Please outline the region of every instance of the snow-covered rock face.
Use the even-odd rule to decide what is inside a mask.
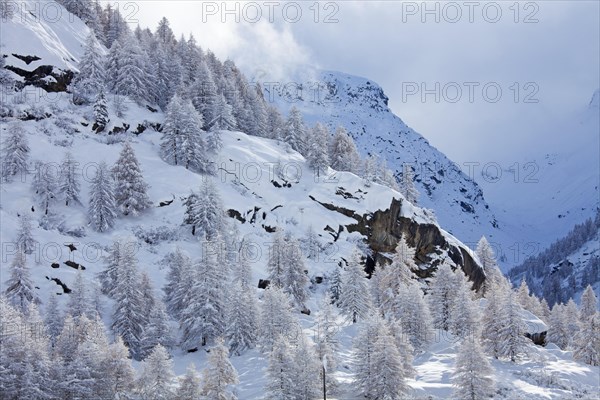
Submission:
[[[66,11],[60,4],[52,1],[41,1],[25,0],[16,2],[8,2],[9,15],[4,16],[0,25],[0,54],[5,55],[6,68],[14,73],[17,81],[29,85],[39,86],[50,92],[56,92],[65,91],[77,69],[77,65],[83,52],[83,46],[85,39],[89,33],[89,29],[82,21]]]
[[[385,159],[390,167],[399,177],[406,163],[414,169],[416,185],[421,194],[419,206],[434,209],[441,225],[466,242],[476,242],[484,233],[493,234],[497,231],[497,221],[487,205],[480,187],[462,172],[460,168],[392,113],[388,106],[388,99],[381,87],[370,80],[337,72],[316,71],[298,79],[296,83],[271,83],[263,77],[265,96],[286,114],[293,105],[301,110],[307,124],[311,125],[319,121],[325,124],[332,130],[342,124],[353,137],[361,155],[375,154]]]

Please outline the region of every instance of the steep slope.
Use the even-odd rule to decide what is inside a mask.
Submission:
[[[397,116],[392,113],[388,106],[388,99],[381,87],[368,79],[349,75],[340,72],[314,71],[309,69],[293,82],[272,83],[266,78],[262,78],[266,98],[286,114],[292,106],[300,108],[309,126],[320,120],[332,130],[342,124],[353,137],[362,155],[375,154],[384,159],[397,176],[401,176],[403,165],[408,164],[413,168],[417,187],[421,195],[418,203],[424,207],[433,209],[441,224],[466,243],[474,243],[484,234],[495,237],[501,235],[496,219],[487,204],[480,187],[455,164],[433,146],[422,136],[410,128]]]

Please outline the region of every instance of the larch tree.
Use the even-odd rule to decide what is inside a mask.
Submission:
[[[450,327],[452,307],[456,297],[455,284],[457,281],[456,276],[449,265],[442,263],[438,268],[430,283],[430,295],[429,297],[430,309],[433,319],[434,327],[440,329],[448,331]],[[462,271],[457,272],[462,274]]]
[[[346,130],[342,127],[338,127],[332,139],[329,155],[332,169],[339,171],[357,172],[360,158],[353,139],[348,134]]]
[[[88,212],[88,217],[92,226],[96,231],[101,232],[107,231],[113,227],[116,219],[116,207],[113,182],[105,162],[101,162],[91,183],[90,192],[90,196]]]
[[[577,360],[593,366],[600,366],[600,313],[596,311],[593,315],[589,316],[581,322],[580,330],[575,337],[573,358]]]
[[[321,175],[326,173],[329,165],[329,156],[328,152],[329,144],[329,137],[330,135],[328,131],[321,123],[317,123],[311,130],[310,138],[310,142],[307,147],[307,158],[310,166],[315,173],[317,178],[321,177]]]
[[[320,379],[321,383],[325,379],[326,392],[329,394],[336,393],[338,386],[338,382],[333,373],[337,368],[338,362],[338,358],[337,354],[339,347],[339,343],[337,336],[339,330],[328,295],[326,295],[321,302],[315,327],[313,328],[315,332],[316,352],[322,366],[320,373]]]
[[[41,302],[35,291],[33,283],[31,279],[31,275],[29,267],[27,263],[26,256],[20,249],[16,254],[10,266],[10,278],[5,282],[6,286],[5,294],[7,301],[24,314],[27,314],[30,303],[38,304]]]
[[[2,178],[5,182],[10,182],[18,173],[27,174],[27,166],[30,150],[24,129],[19,121],[15,123],[10,125],[8,129],[8,133],[3,141],[1,154]]]
[[[57,177],[54,170],[50,166],[38,161],[35,164],[35,173],[32,182],[32,189],[35,195],[36,200],[44,212],[45,215],[48,215],[50,208],[54,203],[57,198]]]
[[[180,380],[179,386],[176,392],[176,398],[179,400],[195,400],[200,399],[202,395],[201,386],[201,377],[196,369],[193,363],[188,366],[188,367],[184,376]]]
[[[64,197],[65,205],[74,204],[81,204],[80,195],[81,186],[78,172],[78,167],[79,163],[75,160],[70,152],[66,152],[60,168],[59,181],[59,192]]]
[[[384,322],[379,315],[374,314],[361,322],[356,336],[353,343],[353,372],[354,380],[353,384],[356,390],[366,398],[375,399],[377,388],[373,385],[376,375],[380,373],[377,367],[382,368],[381,362],[376,368],[375,360],[376,354],[376,343],[384,327]],[[391,347],[395,346],[392,343]]]
[[[94,110],[94,121],[93,130],[97,133],[103,132],[109,122],[110,121],[109,116],[106,97],[105,93],[102,88],[96,97],[93,108]]]
[[[175,341],[163,301],[159,299],[155,299],[154,303],[150,309],[148,320],[144,326],[140,342],[141,342],[141,346],[140,350],[142,359],[148,357],[156,346],[160,345],[166,349],[170,349],[174,347]]]
[[[570,340],[568,327],[567,324],[567,320],[568,316],[565,316],[564,304],[556,303],[553,307],[550,314],[548,322],[549,322],[549,328],[547,336],[547,341],[556,344],[560,349],[566,350]]]
[[[227,306],[227,319],[226,336],[231,353],[235,355],[241,355],[245,350],[253,348],[257,344],[258,336],[258,309],[253,288],[240,282],[234,282],[231,288],[229,300]]]
[[[186,208],[184,218],[184,225],[192,225],[192,234],[201,238],[205,237],[208,240],[212,240],[222,233],[225,225],[224,218],[223,203],[215,184],[209,179],[205,179],[202,184],[198,193],[192,192],[184,204]]]
[[[264,352],[272,351],[275,342],[279,336],[293,336],[300,331],[298,320],[293,314],[289,296],[279,287],[271,284],[265,291],[263,296],[260,313],[259,343]]]
[[[267,368],[267,384],[265,388],[266,394],[266,398],[272,400],[294,399],[296,395],[296,386],[295,382],[296,376],[296,369],[290,345],[285,336],[278,336],[275,340],[269,355],[269,364]]]
[[[527,327],[524,322],[521,315],[521,307],[516,300],[511,290],[503,296],[501,303],[501,311],[499,320],[500,328],[495,339],[498,343],[499,356],[507,358],[514,362],[528,352],[526,351],[530,342],[525,336]]]
[[[283,141],[290,145],[292,149],[304,155],[306,154],[306,142],[307,130],[303,121],[302,115],[296,107],[291,107],[288,117],[283,127],[282,136]]]
[[[141,371],[136,383],[138,393],[140,394],[141,398],[151,400],[175,400],[175,394],[173,382],[175,377],[173,370],[173,363],[166,349],[159,344],[152,351],[145,360],[141,363]]]
[[[395,317],[400,320],[403,332],[408,338],[412,346],[417,353],[424,351],[431,341],[433,337],[433,323],[431,315],[422,290],[418,285],[409,285],[401,290],[396,300],[396,304],[395,308],[396,312]]]
[[[125,142],[118,158],[112,169],[112,173],[115,181],[115,201],[117,206],[123,215],[131,215],[136,216],[148,209],[152,204],[147,194],[148,186],[143,177],[142,171],[132,146],[129,142]]]
[[[76,76],[72,83],[74,100],[76,104],[87,103],[92,102],[103,89],[106,78],[104,56],[94,32],[90,31],[84,47],[84,53],[78,65],[79,72]]]
[[[489,362],[484,354],[480,344],[478,338],[474,336],[463,338],[456,360],[453,376],[453,384],[454,388],[453,395],[457,400],[476,400],[490,398],[494,395],[494,389],[493,370]]]
[[[596,314],[598,305],[598,301],[595,293],[591,285],[588,285],[582,295],[581,299],[581,303],[579,315],[582,322],[586,321],[592,317]]]
[[[372,398],[379,399],[393,399],[405,397],[409,394],[410,388],[406,382],[404,367],[402,359],[388,325],[383,323],[380,328],[373,347],[373,353],[371,357],[371,361],[374,371],[378,371],[372,377]]]
[[[235,400],[238,398],[234,393],[233,386],[239,383],[237,372],[229,360],[229,354],[228,350],[225,346],[222,338],[218,338],[215,343],[210,352],[207,363],[207,368],[202,372],[203,382],[201,389],[202,394],[208,400]]]
[[[419,193],[415,186],[414,181],[414,172],[412,168],[409,164],[404,164],[402,178],[400,182],[400,193],[411,203],[416,205],[419,197]]]
[[[414,261],[415,249],[408,245],[404,237],[401,237],[397,245],[390,264],[380,271],[380,283],[379,287],[381,299],[381,308],[385,315],[395,313],[394,307],[396,303],[396,299],[402,288],[416,283],[413,272],[417,267]]]
[[[358,252],[355,250],[342,276],[341,292],[338,304],[346,318],[348,320],[354,323],[367,317],[371,307],[371,299],[365,272],[362,264]]]
[[[486,276],[486,278],[481,289],[484,296],[493,284],[494,285],[503,280],[503,276],[498,267],[495,255],[492,247],[486,238],[483,235],[479,241],[478,241],[475,252],[478,258]]]
[[[34,238],[32,232],[31,218],[27,215],[22,215],[19,219],[19,229],[17,233],[16,242],[17,248],[26,254],[32,254],[36,248],[37,242]]]

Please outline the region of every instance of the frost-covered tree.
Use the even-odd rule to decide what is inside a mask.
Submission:
[[[184,300],[185,296],[190,289],[194,279],[190,279],[192,272],[192,261],[188,254],[178,248],[172,253],[168,254],[165,260],[168,269],[167,282],[163,289],[165,293],[164,300],[168,313],[179,320],[181,310],[185,307]]]
[[[273,106],[269,106],[267,109],[267,137],[273,139],[281,139],[283,134],[284,121],[280,112]]]
[[[151,206],[151,202],[147,194],[148,186],[144,180],[140,166],[130,142],[125,142],[118,159],[112,169],[112,173],[115,181],[115,201],[117,206],[124,215],[131,215],[135,216],[141,213]]]
[[[260,313],[259,343],[263,351],[271,351],[275,342],[279,336],[293,336],[299,332],[300,328],[297,319],[293,314],[289,296],[279,287],[271,284],[265,291],[263,296]]]
[[[342,286],[342,271],[343,271],[342,267],[336,266],[334,269],[330,278],[329,294],[330,294],[331,303],[337,305],[341,294]]]
[[[564,350],[567,348],[570,340],[567,319],[570,318],[564,314],[564,306],[557,302],[552,309],[549,318],[549,328],[547,336],[547,341],[556,344],[560,348]]]
[[[396,302],[396,298],[400,292],[402,288],[415,283],[414,275],[412,271],[417,268],[415,261],[414,263],[415,249],[408,246],[404,236],[399,241],[393,254],[391,264],[387,266],[379,272],[380,276],[379,288],[381,300],[381,308],[385,315],[394,313],[394,307]]]
[[[229,360],[229,354],[228,350],[225,346],[222,338],[218,338],[211,350],[207,361],[208,365],[203,371],[203,383],[201,389],[202,394],[208,400],[236,400],[237,396],[234,393],[232,386],[239,383],[237,372]]]
[[[27,173],[27,166],[30,150],[24,129],[19,121],[9,126],[7,134],[2,144],[1,161],[2,159],[2,179],[9,182],[19,173]]]
[[[315,340],[317,356],[321,363],[320,382],[324,380],[323,373],[325,373],[325,383],[327,394],[335,393],[338,387],[338,382],[332,371],[336,370],[338,363],[338,359],[337,355],[339,344],[338,345],[337,334],[339,329],[333,312],[333,308],[330,302],[330,298],[327,294],[321,302],[316,324],[314,328],[315,334]]]
[[[565,319],[565,325],[568,332],[569,342],[568,347],[572,347],[574,338],[580,329],[579,323],[580,319],[579,311],[576,304],[572,298],[565,304],[563,312],[563,316]]]
[[[32,303],[37,304],[41,302],[35,291],[31,276],[30,270],[24,253],[19,250],[16,254],[10,266],[10,278],[5,282],[6,286],[5,294],[7,301],[24,314],[27,314],[29,306]]]
[[[79,104],[92,102],[103,89],[106,78],[104,56],[94,32],[90,31],[84,47],[84,53],[78,65],[79,72],[74,79],[72,84],[74,101]]]
[[[67,206],[71,203],[81,204],[80,195],[80,183],[77,169],[79,164],[78,163],[70,152],[66,152],[60,168],[59,181],[59,191],[63,197]]]
[[[24,215],[19,218],[19,229],[17,233],[16,242],[17,248],[24,252],[26,254],[32,254],[34,251],[37,243],[32,234],[31,218],[27,215]]]
[[[299,241],[294,238],[290,238],[285,241],[283,253],[285,258],[283,276],[283,288],[295,301],[298,305],[303,306],[308,296],[308,289],[307,289],[309,281],[308,277],[304,271],[306,269],[304,261],[304,257],[301,251]]]
[[[178,388],[176,392],[176,398],[179,400],[195,400],[200,399],[202,395],[201,386],[201,377],[196,369],[194,364],[192,362],[188,367],[184,376],[180,379],[180,383]]]
[[[493,370],[489,362],[483,352],[480,344],[478,338],[474,336],[463,338],[457,357],[453,377],[453,384],[454,388],[453,397],[459,400],[476,400],[490,398],[494,395],[494,389]]]
[[[483,235],[477,245],[475,252],[485,273],[486,278],[481,289],[484,295],[485,295],[492,285],[494,285],[503,280],[503,276],[498,267],[495,255],[491,245]]]
[[[170,349],[174,347],[175,342],[166,311],[164,303],[159,299],[155,299],[149,313],[147,323],[144,325],[141,340],[141,358],[143,359],[147,357],[158,344],[167,349]]]
[[[285,284],[285,273],[287,257],[286,254],[286,243],[283,234],[280,230],[276,230],[273,241],[269,249],[269,256],[267,264],[268,278],[271,284],[283,288]]]
[[[98,133],[104,131],[109,121],[109,116],[106,97],[103,89],[102,88],[95,98],[94,107],[94,124],[93,129]]]
[[[395,307],[396,313],[395,317],[400,320],[404,334],[407,335],[410,342],[416,352],[421,352],[425,350],[427,346],[431,341],[433,336],[433,324],[429,308],[425,300],[423,292],[418,285],[411,285],[402,288],[397,298]]]
[[[217,188],[211,179],[205,179],[202,184],[198,193],[192,192],[184,204],[186,208],[184,219],[184,224],[192,226],[192,234],[211,240],[217,237],[224,230],[224,220],[223,203]]]
[[[233,114],[233,110],[232,106],[228,104],[223,94],[219,94],[216,98],[212,108],[212,113],[213,119],[207,123],[208,130],[212,131],[225,130],[233,130],[236,128],[237,124],[236,120]]]
[[[368,399],[375,399],[377,389],[373,384],[377,375],[381,372],[376,367],[385,368],[383,364],[375,365],[376,351],[376,343],[380,335],[384,328],[384,322],[379,315],[375,314],[360,322],[360,328],[353,342],[353,363],[354,386],[358,392]],[[392,343],[390,347],[396,347]]]
[[[221,131],[215,129],[210,132],[207,137],[207,149],[209,153],[214,155],[218,154],[221,150],[223,146],[223,143],[221,135]]]
[[[70,315],[75,318],[83,316],[92,317],[94,313],[93,306],[88,288],[88,285],[83,276],[83,272],[78,269],[75,280],[72,286],[72,291],[69,297],[69,300],[67,304],[67,308]]]
[[[310,166],[315,173],[317,178],[326,173],[329,165],[329,156],[328,152],[329,144],[329,132],[321,123],[317,123],[311,130],[310,139],[310,143],[307,144],[307,158]]]
[[[354,323],[365,318],[369,313],[371,306],[371,300],[365,273],[358,252],[355,250],[342,276],[341,292],[338,304],[346,318],[348,320]]]
[[[208,67],[207,63],[203,60],[198,64],[194,83],[190,89],[192,102],[194,106],[202,115],[207,122],[212,122],[215,117],[213,113],[215,110],[215,104],[219,96],[217,90],[213,73]]]
[[[579,315],[582,322],[586,321],[595,315],[597,311],[598,303],[596,295],[591,285],[588,285],[581,297],[581,303]]]
[[[101,361],[101,369],[104,379],[103,392],[100,398],[115,399],[127,399],[132,397],[135,385],[135,372],[129,359],[129,351],[122,339],[118,336],[113,344],[109,346],[106,354]]]
[[[122,241],[116,240],[108,251],[108,253],[105,259],[106,267],[98,275],[98,280],[99,278],[101,292],[109,297],[113,297],[117,282],[118,272],[120,265],[122,252],[127,251],[133,251],[132,242],[120,243]]]
[[[302,154],[307,154],[306,149],[307,130],[305,126],[301,112],[295,107],[291,107],[288,117],[283,127],[282,134],[282,140],[291,146],[292,149],[297,151]]]
[[[149,76],[147,70],[147,56],[140,47],[136,39],[125,35],[125,37],[115,41],[109,52],[107,71],[109,71],[108,78],[109,87],[113,93],[122,96],[126,96],[140,104],[144,101],[148,101],[150,96],[148,90],[151,85]]]
[[[173,382],[174,378],[173,363],[166,349],[159,344],[152,351],[145,360],[141,363],[141,371],[137,380],[136,384],[138,392],[143,399],[154,400],[168,400],[175,399],[175,394]]]
[[[215,243],[209,241],[205,247],[203,256],[194,266],[192,274],[188,279],[193,280],[192,291],[184,301],[185,306],[182,311],[180,321],[183,329],[182,348],[190,349],[206,345],[224,334],[225,326],[225,274],[214,253],[210,250]]]
[[[59,307],[58,300],[58,295],[51,294],[47,303],[44,316],[44,320],[47,332],[51,340],[53,340],[62,332],[64,318]]]
[[[404,164],[402,178],[400,182],[400,193],[404,196],[406,200],[413,204],[417,204],[419,193],[414,184],[414,172],[411,166],[407,164]]]
[[[596,311],[594,315],[589,316],[581,322],[580,330],[575,337],[573,358],[577,360],[593,366],[600,366],[600,313]]]
[[[526,331],[527,327],[524,322],[521,315],[522,309],[511,290],[501,298],[501,309],[499,321],[500,329],[498,330],[494,339],[498,344],[498,353],[499,357],[504,357],[509,359],[514,362],[526,353],[529,341],[524,335]]]
[[[467,279],[465,275],[459,272],[456,277],[457,284],[455,289],[457,294],[451,306],[450,313],[450,331],[458,337],[463,338],[470,336],[480,336],[480,322],[479,307],[472,299],[472,293],[469,287]]]
[[[181,165],[188,169],[198,172],[204,172],[208,171],[206,157],[206,145],[202,134],[203,118],[195,109],[189,100],[183,100],[179,95],[175,95],[168,104],[161,142],[161,157],[170,164],[175,165]]]
[[[95,17],[95,12],[93,6],[92,0],[59,0],[58,3],[62,4],[68,12],[73,14],[78,17],[87,24]]]
[[[114,293],[115,307],[114,305],[112,328],[114,334],[120,336],[125,344],[129,347],[131,354],[134,359],[140,359],[140,342],[143,332],[144,325],[147,320],[146,311],[143,295],[140,289],[140,283],[141,279],[138,270],[136,254],[132,251],[122,251],[120,255],[119,266],[117,272],[117,278]]]
[[[311,400],[317,398],[319,394],[319,390],[322,387],[317,379],[322,368],[322,366],[316,352],[313,343],[303,334],[301,334],[294,340],[295,344],[293,352],[294,366],[296,370],[295,377],[295,394],[294,398],[301,400]]]
[[[413,367],[413,359],[414,349],[410,341],[410,338],[403,331],[401,322],[398,320],[393,318],[388,321],[390,332],[394,339],[395,344],[402,361],[402,374],[405,379],[412,379],[417,371]]]
[[[438,268],[434,276],[430,282],[430,295],[429,297],[430,309],[433,319],[434,327],[438,329],[449,330],[451,323],[451,312],[456,296],[456,292],[455,285],[457,281],[455,273],[452,271],[450,266],[446,264],[442,264]],[[458,273],[462,273],[460,270]]]
[[[275,340],[271,351],[269,355],[269,364],[267,368],[267,384],[265,388],[266,394],[266,398],[272,400],[294,399],[296,395],[296,370],[291,347],[285,336],[278,336]]]
[[[388,326],[384,323],[380,328],[373,347],[373,353],[371,357],[371,361],[373,369],[378,372],[372,376],[373,380],[371,382],[372,388],[371,395],[373,399],[393,399],[406,397],[410,389],[406,382],[406,374],[404,368],[403,361],[396,345],[395,340]]]
[[[98,166],[96,173],[91,183],[88,216],[90,223],[95,230],[99,232],[105,232],[113,227],[116,219],[116,206],[114,193],[113,182],[105,162],[101,162]]]
[[[332,140],[329,155],[332,169],[339,171],[357,172],[358,166],[360,161],[360,157],[356,148],[354,141],[343,127],[338,127]]]
[[[231,353],[235,355],[240,355],[246,350],[255,347],[258,337],[258,310],[255,296],[251,287],[240,282],[234,282],[231,288],[227,306],[227,319],[226,336]]]
[[[35,173],[32,182],[32,189],[35,195],[36,200],[40,206],[44,210],[44,214],[47,215],[50,209],[50,207],[55,201],[57,197],[57,177],[53,169],[39,161],[35,162]]]

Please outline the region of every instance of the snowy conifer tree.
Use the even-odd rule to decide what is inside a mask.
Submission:
[[[299,334],[295,340],[295,344],[293,354],[294,362],[294,366],[296,370],[295,377],[295,394],[294,398],[301,400],[311,400],[318,397],[321,386],[318,379],[322,366],[313,345],[304,334]]]
[[[138,271],[136,255],[133,251],[122,251],[120,255],[120,260],[117,272],[117,278],[114,293],[115,307],[113,313],[112,329],[115,335],[119,335],[123,341],[129,348],[134,359],[140,359],[140,340],[142,336],[144,325],[146,321],[145,306],[142,293],[140,289],[140,275]]]
[[[106,97],[103,89],[101,89],[95,99],[94,108],[94,119],[95,123],[93,129],[98,133],[104,131],[109,121],[109,117]]]
[[[340,171],[357,172],[360,157],[356,148],[354,141],[343,127],[338,127],[332,140],[329,158],[333,169]]]
[[[126,96],[140,104],[144,101],[149,100],[149,94],[147,89],[150,85],[147,70],[147,56],[140,47],[136,39],[126,35],[126,37],[116,40],[110,50],[107,70],[109,71],[108,77],[108,81],[111,91],[116,94],[122,96]]]
[[[489,290],[491,286],[498,283],[498,281],[502,281],[503,277],[498,267],[494,253],[494,252],[490,244],[484,236],[482,236],[478,243],[475,251],[486,275],[486,278],[481,289],[484,295]]]
[[[16,244],[18,249],[26,254],[31,254],[34,252],[37,242],[33,237],[32,233],[31,218],[27,215],[22,215],[19,220],[19,229],[17,233]]]
[[[207,148],[208,152],[214,155],[218,155],[221,150],[223,146],[223,143],[221,135],[221,131],[219,130],[214,129],[208,134],[207,141]]]
[[[159,344],[152,351],[145,360],[141,363],[141,371],[136,383],[137,384],[138,392],[143,399],[154,400],[167,400],[174,399],[174,393],[173,381],[174,379],[173,364],[166,349]]]
[[[225,346],[222,338],[218,338],[210,351],[207,368],[202,372],[203,382],[201,389],[202,394],[207,399],[237,400],[232,386],[239,383],[237,372],[229,360],[229,353]]]
[[[289,116],[284,125],[282,133],[282,140],[291,146],[292,149],[297,151],[303,155],[307,154],[306,142],[307,138],[307,130],[304,124],[302,116],[300,112],[296,107],[292,107],[289,112]]]
[[[235,355],[241,355],[245,350],[253,348],[257,344],[258,328],[258,312],[256,300],[252,288],[239,282],[234,282],[230,292],[227,307],[227,319],[226,336],[230,350]]]
[[[320,379],[321,383],[323,379],[323,374],[325,371],[326,389],[328,394],[335,393],[338,387],[338,382],[332,372],[336,370],[338,363],[337,351],[339,346],[336,337],[339,329],[336,323],[331,304],[327,294],[322,300],[315,328],[315,337],[317,354],[322,366]]]
[[[20,173],[27,173],[27,164],[30,150],[25,133],[20,122],[18,122],[9,126],[7,134],[2,144],[2,177],[5,181],[10,182],[14,176]]]
[[[441,264],[430,283],[431,292],[429,297],[430,309],[433,319],[434,327],[438,329],[449,330],[451,322],[451,309],[456,297],[455,284],[457,282],[455,274],[447,264]],[[462,274],[462,270],[457,272]]]
[[[284,255],[285,259],[284,268],[284,274],[283,279],[284,289],[295,301],[299,306],[303,307],[308,295],[308,286],[309,280],[305,270],[304,256],[302,254],[299,241],[295,238],[291,238],[285,242]]]
[[[373,347],[373,353],[371,357],[371,361],[374,371],[378,371],[372,377],[372,398],[377,399],[388,399],[403,398],[408,394],[410,387],[406,384],[405,379],[406,374],[401,356],[388,326],[384,323],[380,328]]]
[[[112,243],[112,245],[106,258],[106,268],[98,274],[98,276],[100,283],[101,292],[109,297],[113,297],[117,282],[117,278],[121,260],[121,251],[134,251],[131,247],[132,243],[122,243],[118,240]]]
[[[124,215],[131,215],[136,216],[151,206],[150,200],[147,194],[148,185],[145,183],[140,166],[130,142],[125,142],[122,149],[119,157],[112,169],[113,176],[115,181],[115,201],[117,206]]]
[[[423,291],[416,285],[411,285],[402,288],[397,298],[396,308],[396,318],[400,320],[404,334],[408,336],[411,344],[416,352],[424,351],[427,346],[431,341],[433,336],[433,324],[430,312],[424,297]]]
[[[186,294],[191,288],[194,279],[190,279],[192,271],[192,259],[178,247],[174,252],[169,254],[166,258],[167,265],[169,269],[167,277],[167,283],[163,289],[165,296],[164,300],[168,313],[179,320],[181,310],[185,307],[183,300]]]
[[[18,251],[13,260],[10,267],[10,278],[5,282],[6,286],[5,294],[7,301],[24,314],[27,314],[29,306],[32,303],[36,304],[41,302],[35,291],[31,277],[29,266],[27,264],[26,256],[22,251]]]
[[[411,166],[405,163],[403,170],[402,178],[400,184],[400,193],[411,203],[416,205],[418,200],[419,194],[414,184],[414,173]]]
[[[267,270],[269,274],[268,279],[270,280],[270,284],[283,288],[285,284],[285,271],[286,267],[285,264],[287,260],[286,253],[286,243],[283,235],[281,231],[277,230],[273,239],[273,242],[269,249],[269,256],[267,264]]]
[[[99,398],[118,399],[127,399],[132,397],[134,386],[135,372],[128,357],[129,352],[122,339],[118,336],[114,343],[109,346],[106,354],[101,361],[101,370],[104,377],[104,391]]]
[[[35,163],[35,173],[32,182],[32,189],[39,204],[44,211],[44,214],[47,215],[51,206],[55,201],[57,197],[57,178],[53,169],[39,161]]]
[[[450,331],[458,337],[463,338],[470,336],[475,336],[479,337],[480,333],[480,318],[478,305],[472,299],[472,293],[469,287],[467,277],[462,273],[458,271],[456,278],[457,284],[455,288],[457,294],[451,306],[450,313]]]
[[[416,283],[412,270],[417,268],[414,261],[415,249],[408,246],[403,236],[398,243],[390,265],[386,266],[380,273],[380,290],[382,309],[385,315],[394,313],[394,309],[396,298],[400,292],[401,288]]]
[[[337,305],[341,294],[342,284],[342,273],[343,269],[339,266],[335,267],[330,278],[330,284],[329,291],[331,299],[332,304]]]
[[[101,162],[91,183],[90,194],[90,199],[88,213],[90,223],[95,230],[99,232],[105,232],[113,227],[116,217],[116,208],[113,185],[106,163]]]
[[[180,383],[178,388],[176,392],[176,398],[179,400],[196,400],[202,397],[201,386],[201,377],[196,369],[193,363],[189,365],[183,378],[180,378]]]
[[[105,66],[105,62],[103,54],[94,32],[90,31],[84,47],[84,53],[78,65],[79,72],[76,76],[72,83],[74,96],[74,100],[76,104],[87,103],[92,102],[102,90],[106,79]]]
[[[194,108],[189,100],[183,100],[180,96],[176,95],[171,100],[167,108],[161,143],[161,157],[170,164],[175,165],[181,165],[188,169],[198,172],[207,172],[208,168],[206,158],[206,145],[202,135],[203,118]]]
[[[456,361],[453,377],[453,385],[455,388],[452,396],[458,400],[470,400],[490,398],[494,395],[494,391],[493,370],[489,362],[483,353],[481,346],[477,337],[471,336],[465,338],[462,342]]]
[[[76,276],[74,284],[72,285],[72,289],[67,306],[68,311],[71,316],[75,318],[83,316],[91,317],[93,314],[93,305],[88,292],[88,286],[85,280],[84,280],[82,271],[78,270]]]
[[[80,185],[77,168],[78,168],[78,164],[75,160],[70,152],[66,152],[63,160],[61,164],[59,179],[59,191],[64,197],[65,203],[67,206],[71,203],[76,203],[81,204],[80,197]]]
[[[64,319],[62,314],[59,308],[57,295],[51,294],[48,301],[46,305],[45,316],[44,320],[48,335],[53,340],[61,333]]]
[[[329,133],[325,127],[321,123],[317,123],[311,132],[311,139],[307,149],[307,157],[309,164],[315,173],[317,177],[319,177],[326,172],[329,165],[329,156],[328,152],[329,144]]]
[[[416,371],[412,366],[414,349],[410,341],[410,338],[404,332],[400,321],[392,318],[388,323],[391,335],[393,336],[396,347],[402,361],[402,376],[406,379],[410,379],[414,378]]]
[[[384,328],[384,322],[379,315],[374,314],[361,322],[358,332],[354,339],[353,346],[353,366],[354,386],[358,392],[366,398],[373,399],[375,398],[376,389],[373,384],[375,377],[380,371],[376,369],[374,361],[376,343],[379,336]],[[384,365],[378,365],[380,369]],[[395,347],[392,343],[390,347]]]
[[[498,343],[499,356],[508,358],[513,362],[527,352],[527,347],[530,342],[524,335],[527,328],[521,317],[521,308],[511,290],[503,296],[501,304],[500,323],[500,328],[495,339]]]
[[[167,349],[173,348],[175,343],[172,330],[170,326],[164,303],[159,299],[155,299],[154,303],[149,313],[147,323],[144,325],[141,340],[141,358],[143,359],[149,356],[149,355],[158,344]]]
[[[199,63],[197,68],[196,79],[195,83],[191,89],[191,97],[193,105],[203,116],[206,122],[210,122],[214,120],[215,117],[213,113],[215,110],[215,104],[218,98],[217,89],[213,74],[208,67],[204,60]]]
[[[292,313],[292,309],[289,297],[281,288],[275,285],[270,285],[265,291],[262,301],[260,315],[260,345],[264,351],[271,351],[277,338],[282,335],[292,336],[298,332],[300,328],[297,319]]]
[[[269,364],[267,370],[267,384],[265,388],[266,394],[266,398],[272,400],[279,400],[295,398],[296,394],[295,374],[296,370],[290,344],[284,336],[278,336],[275,340],[269,356]]]
[[[596,313],[584,319],[581,323],[580,330],[575,337],[573,358],[577,360],[593,366],[600,366],[600,313],[596,311]]]
[[[598,303],[596,295],[591,285],[588,285],[581,297],[580,316],[581,322],[586,321],[595,315],[597,311]]]
[[[216,96],[215,102],[211,113],[213,117],[213,119],[207,123],[208,130],[212,131],[225,130],[235,130],[237,123],[235,118],[233,114],[233,110],[232,106],[228,104],[223,94],[221,94]]]
[[[273,139],[281,139],[283,134],[284,121],[279,111],[274,107],[270,105],[267,109],[267,137]]]
[[[367,317],[371,306],[371,302],[365,272],[360,260],[360,254],[355,250],[342,276],[342,288],[338,304],[348,320],[354,323]]]
[[[224,217],[222,200],[214,183],[209,179],[204,179],[198,194],[192,192],[184,204],[186,208],[184,220],[184,224],[192,225],[192,234],[201,237],[205,236],[209,240],[213,239],[222,232],[224,225]]]
[[[556,344],[560,349],[566,350],[570,340],[569,336],[569,332],[567,324],[567,319],[564,314],[564,306],[558,303],[553,306],[549,319],[549,330],[547,336],[547,341]]]

